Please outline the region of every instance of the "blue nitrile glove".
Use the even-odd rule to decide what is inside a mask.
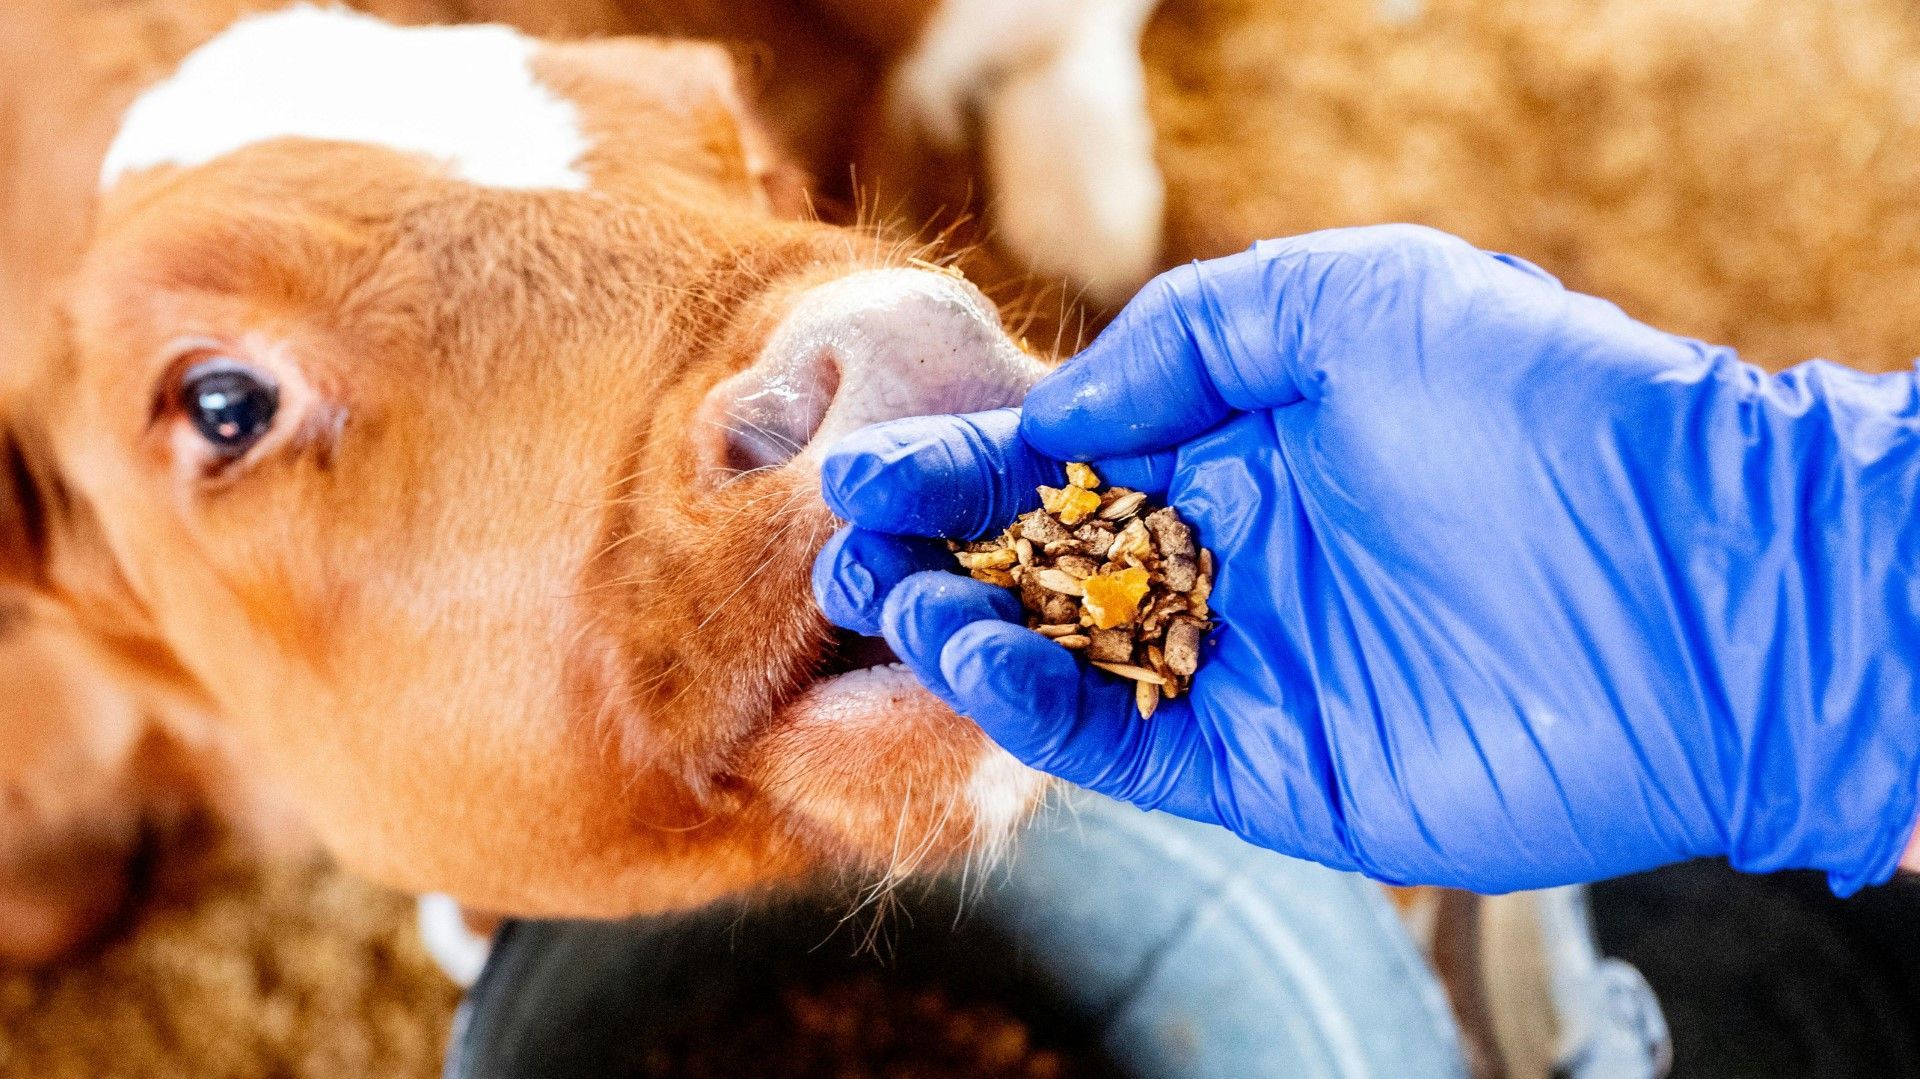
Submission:
[[[1915,504],[1920,492],[1920,402],[1912,373],[1871,377],[1817,361],[1771,377],[1724,350],[1660,333],[1524,264],[1424,229],[1389,227],[1310,234],[1175,271],[1152,283],[1087,352],[1032,390],[1017,436],[1011,412],[895,421],[852,435],[824,462],[825,497],[855,527],[825,552],[815,574],[828,615],[856,629],[879,627],[927,685],[1031,765],[1130,802],[1222,824],[1260,845],[1389,880],[1499,891],[1594,879],[1696,856],[1726,854],[1740,869],[1823,868],[1841,893],[1890,876],[1912,829],[1920,729]],[[1191,692],[1141,722],[1126,687],[1021,626],[1002,591],[940,571],[929,543],[882,534],[984,535],[1031,506],[1035,482],[1059,482],[1058,459],[1124,457],[1173,450],[1115,468],[1117,483],[1157,482],[1218,558],[1214,633]]]

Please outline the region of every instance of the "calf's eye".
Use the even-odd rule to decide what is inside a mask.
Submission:
[[[279,388],[270,376],[231,360],[218,357],[198,364],[188,370],[181,381],[180,404],[183,412],[200,436],[224,458],[237,458],[269,431],[279,405]]]

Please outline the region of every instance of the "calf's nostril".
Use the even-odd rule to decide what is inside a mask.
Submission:
[[[867,424],[908,416],[973,411],[1017,403],[1043,370],[1007,336],[990,304],[972,287],[941,273],[892,269],[859,272],[803,291],[748,369],[721,382],[708,395],[698,435],[709,448],[710,472],[722,483],[752,472],[785,465]]]
[[[702,413],[703,439],[717,448],[714,464],[724,479],[781,466],[796,457],[815,436],[842,383],[840,365],[832,350],[822,347],[794,357],[791,362],[770,366],[758,365],[723,381],[710,394]]]

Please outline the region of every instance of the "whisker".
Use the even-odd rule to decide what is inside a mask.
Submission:
[[[751,573],[717,606],[708,615],[688,636],[694,636],[722,615],[726,609],[760,573],[773,564],[773,559],[765,560]],[[794,527],[807,519],[796,516],[780,526],[771,544],[776,545],[788,538]],[[691,683],[658,707],[664,710],[671,707],[693,689]],[[816,546],[826,539],[823,533],[815,536],[810,542],[809,547]],[[820,531],[821,525],[817,522],[812,527]]]

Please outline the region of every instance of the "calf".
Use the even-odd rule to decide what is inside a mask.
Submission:
[[[1041,371],[978,290],[910,244],[809,218],[785,148],[828,137],[819,106],[846,88],[768,89],[774,108],[752,105],[719,47],[634,37],[548,43],[498,25],[404,29],[352,11],[299,7],[233,20],[249,4],[183,0],[95,13],[49,1],[0,15],[0,41],[12,41],[5,160],[21,178],[4,209],[9,245],[26,253],[1,284],[10,383],[0,450],[0,576],[11,607],[86,640],[44,695],[78,705],[36,713],[38,745],[92,744],[102,710],[82,702],[96,680],[114,686],[116,732],[89,759],[101,794],[63,807],[58,835],[105,835],[124,858],[130,775],[151,743],[168,759],[212,748],[235,767],[166,769],[204,795],[212,771],[288,802],[349,867],[405,889],[442,891],[488,911],[622,916],[843,871],[882,883],[996,845],[1028,810],[1043,784],[924,692],[883,650],[835,636],[809,600],[808,565],[834,524],[817,495],[817,447],[860,424],[900,415],[1009,405]],[[978,54],[943,68],[935,33],[886,79],[918,86],[920,109],[987,69]],[[632,19],[583,2],[502,13],[542,29],[600,33]],[[93,922],[114,877],[104,871],[65,891],[65,941]],[[1118,39],[1137,34],[1144,7],[1087,1],[1050,7],[1122,12]],[[98,199],[65,201],[83,168],[98,175]],[[0,871],[0,950],[11,931]],[[396,0],[386,14],[437,15]],[[21,956],[58,950],[44,933]],[[943,25],[944,7],[908,22]]]

